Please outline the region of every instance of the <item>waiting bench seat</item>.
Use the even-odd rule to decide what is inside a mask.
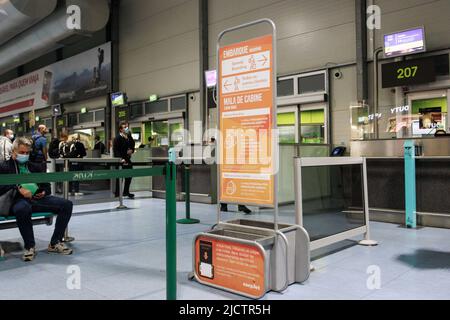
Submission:
[[[53,219],[54,215],[51,213],[33,213],[32,216],[33,225],[39,225],[43,224],[48,225],[52,225],[53,223]],[[16,218],[13,216],[4,217],[0,216],[0,230],[16,228],[17,226],[16,222]]]

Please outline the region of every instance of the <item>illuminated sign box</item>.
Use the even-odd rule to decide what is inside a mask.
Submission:
[[[422,27],[389,34],[384,36],[384,52],[386,57],[394,57],[417,53],[426,51],[425,36],[425,29]]]
[[[217,71],[215,70],[209,70],[211,71],[206,71],[205,74],[206,84],[208,88],[211,88],[216,86],[217,84]]]

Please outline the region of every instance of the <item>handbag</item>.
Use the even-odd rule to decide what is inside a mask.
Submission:
[[[17,190],[15,189],[11,189],[0,197],[0,216],[6,217],[9,216],[10,212],[11,209],[14,204],[16,198]]]
[[[8,217],[10,213],[11,209],[14,204],[16,197],[17,193],[17,189],[11,189],[4,194],[0,196],[0,216],[4,217]],[[16,170],[16,174],[18,174],[18,171],[17,166],[15,166]]]

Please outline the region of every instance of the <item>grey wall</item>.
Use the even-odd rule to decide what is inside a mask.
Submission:
[[[121,90],[126,91],[130,100],[140,100],[148,98],[150,94],[169,95],[199,88],[198,70],[199,66],[198,13],[198,4],[196,0],[122,0],[120,11],[120,41],[119,50],[120,86]]]
[[[292,73],[303,70],[323,68],[328,63],[338,63],[351,62],[355,61],[356,49],[354,0],[339,0],[339,5],[336,5],[337,0],[287,0],[283,1],[271,0],[210,0],[210,65],[215,67],[215,51],[218,34],[224,29],[258,19],[269,18],[273,20],[277,26],[278,46],[278,71],[280,75]]]
[[[198,0],[122,0],[120,10],[120,89],[127,92],[130,100],[143,100],[153,93],[163,96],[199,89]],[[209,50],[210,68],[215,68],[217,35],[224,29],[260,18],[271,18],[276,23],[278,30],[278,70],[280,75],[292,74],[312,70],[321,69],[338,64],[354,63],[356,58],[355,15],[354,0],[209,0]],[[382,46],[382,34],[422,25],[426,28],[428,50],[450,49],[449,15],[450,9],[450,0],[368,0],[368,4],[373,3],[382,8],[382,29],[369,32],[369,59],[374,48]],[[349,105],[356,101],[356,67],[350,66],[340,69],[343,73],[343,79],[330,79],[330,99],[331,133],[333,144],[348,144],[350,137],[350,120]],[[395,95],[389,90],[380,90],[380,107],[396,104]],[[24,67],[27,71],[52,62],[57,58],[49,55]],[[195,103],[190,113],[190,122],[199,119],[199,107]],[[373,86],[370,82],[369,103],[373,100]],[[373,64],[369,63],[369,78],[372,79]],[[8,79],[15,76],[15,72],[0,78]],[[93,41],[97,42],[103,35],[98,33]],[[74,46],[67,54],[80,49]]]

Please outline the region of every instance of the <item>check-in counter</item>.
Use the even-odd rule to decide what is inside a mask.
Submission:
[[[189,161],[190,165],[190,198],[191,202],[211,204],[217,202],[216,186],[217,184],[217,172],[216,165],[211,165],[202,160],[202,157],[196,157],[194,150],[191,154],[192,161]],[[154,166],[165,165],[168,158],[168,147],[160,147],[158,148],[152,148],[152,156],[150,159]],[[153,177],[152,184],[153,197],[158,198],[165,198],[165,184],[164,177]],[[184,200],[184,182],[185,176],[184,174],[185,166],[181,165],[177,167],[177,191],[179,200]],[[203,146],[197,146],[198,150],[204,150]]]
[[[367,158],[369,197],[369,205],[371,209],[371,220],[399,223],[405,222],[405,174],[403,145],[406,140],[376,140],[374,141],[360,141],[352,143],[352,156],[362,156]],[[418,219],[420,225],[450,228],[450,138],[443,137],[435,139],[416,139],[415,143],[425,155],[416,157],[416,191]]]

